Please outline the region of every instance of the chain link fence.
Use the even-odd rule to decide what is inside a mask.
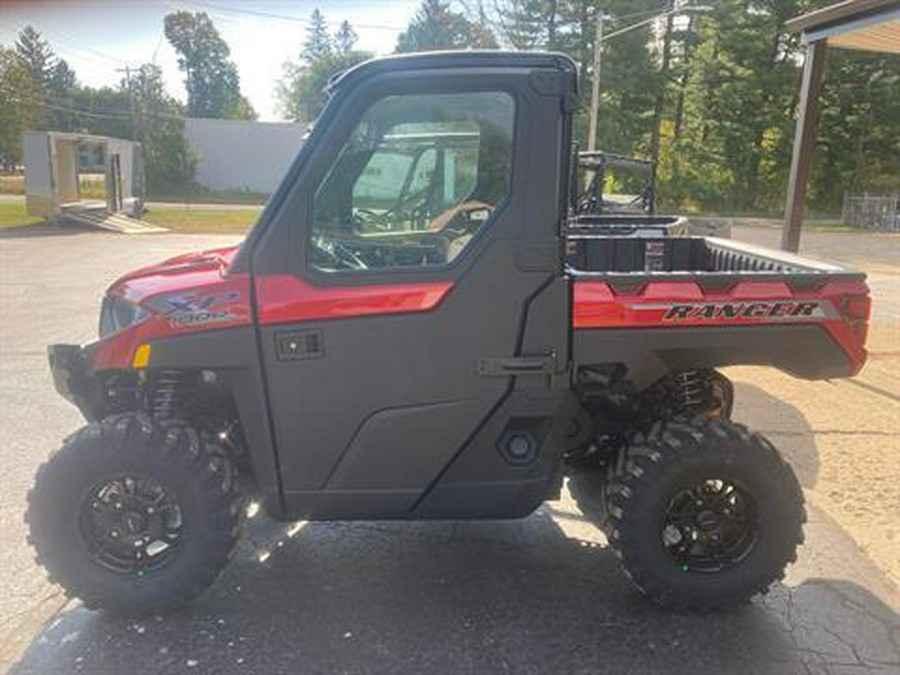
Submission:
[[[900,195],[871,195],[867,193],[862,195],[852,195],[845,193],[843,202],[842,221],[845,225],[849,225],[861,228],[892,232],[900,232]]]

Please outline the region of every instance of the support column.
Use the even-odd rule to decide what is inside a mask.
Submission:
[[[785,251],[797,252],[799,248],[805,194],[810,170],[813,149],[815,142],[815,131],[819,105],[819,99],[827,45],[825,40],[819,40],[807,45],[799,103],[799,107],[788,186],[781,247]]]

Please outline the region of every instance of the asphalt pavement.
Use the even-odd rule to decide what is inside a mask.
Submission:
[[[739,611],[703,616],[668,614],[649,605],[629,587],[603,537],[565,497],[521,521],[450,523],[273,523],[259,514],[249,520],[237,557],[209,592],[181,614],[138,621],[109,618],[66,601],[33,563],[20,518],[36,466],[81,422],[77,411],[51,389],[44,345],[93,339],[101,290],[118,274],[178,252],[227,244],[233,237],[184,235],[128,236],[38,228],[0,236],[0,345],[0,421],[5,487],[0,493],[0,669],[22,674],[85,673],[565,673],[897,673],[900,669],[900,593],[884,569],[873,561],[851,529],[810,499],[806,543],[784,582]],[[813,436],[801,405],[792,418],[778,412],[795,401],[785,384],[767,388],[762,397],[759,383],[738,380],[737,394],[744,416],[782,431],[784,443]],[[897,264],[898,238],[880,243],[857,237],[843,240],[843,256],[849,244],[861,240],[859,256],[883,271]],[[900,295],[888,274],[875,280],[888,312],[900,302]],[[806,239],[817,254],[835,245],[812,234]],[[853,423],[866,430],[866,404]],[[890,372],[878,387],[893,387]],[[800,454],[787,452],[792,461],[803,462]],[[890,347],[891,333],[877,338]],[[752,231],[741,238],[769,237]]]

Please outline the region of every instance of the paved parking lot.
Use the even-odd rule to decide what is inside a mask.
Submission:
[[[665,614],[647,605],[628,588],[603,538],[566,499],[548,505],[526,520],[500,523],[328,524],[277,524],[253,517],[236,560],[208,594],[182,614],[139,622],[108,619],[65,601],[33,564],[20,521],[35,467],[80,423],[78,412],[52,391],[43,351],[47,343],[86,341],[94,337],[98,296],[113,277],[127,270],[182,251],[227,243],[231,237],[157,235],[140,238],[87,232],[49,233],[45,236],[4,235],[0,240],[0,422],[5,485],[0,494],[0,669],[20,673],[114,673],[134,671],[185,673],[445,672],[597,672],[896,673],[900,667],[900,575],[900,530],[894,521],[900,509],[900,449],[894,429],[900,414],[900,238],[872,236],[807,234],[805,251],[850,262],[869,271],[876,302],[872,361],[858,380],[833,384],[799,382],[769,371],[741,367],[728,372],[739,384],[736,418],[768,433],[791,460],[808,495],[810,516],[806,544],[784,583],[740,612],[702,617]],[[735,228],[735,237],[769,244],[777,241],[777,231]]]

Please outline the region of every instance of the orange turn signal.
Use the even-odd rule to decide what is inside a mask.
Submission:
[[[149,364],[151,352],[151,346],[148,344],[141,344],[135,351],[132,361],[132,368],[139,369],[146,368]]]

